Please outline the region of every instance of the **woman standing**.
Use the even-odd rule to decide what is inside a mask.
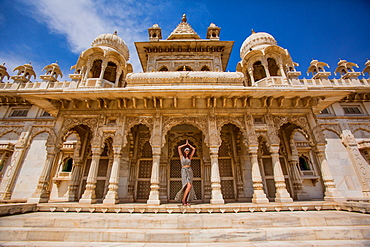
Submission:
[[[194,189],[192,185],[193,181],[193,172],[190,165],[191,165],[191,160],[194,154],[196,149],[191,145],[189,143],[186,139],[186,143],[182,145],[178,146],[178,151],[182,168],[181,171],[182,183],[182,187],[180,191],[176,194],[175,200],[177,201],[181,200],[182,204],[187,206],[190,205],[187,201],[196,200],[196,195]],[[181,149],[186,146],[188,146],[192,149],[191,153],[189,148],[188,147],[184,149],[184,154]]]

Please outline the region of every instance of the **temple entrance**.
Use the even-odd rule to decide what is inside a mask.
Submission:
[[[181,165],[178,152],[178,146],[184,144],[186,140],[189,140],[189,143],[197,149],[192,159],[191,165],[193,172],[193,184],[197,199],[196,203],[205,202],[206,198],[205,193],[206,189],[204,188],[208,186],[210,192],[210,183],[206,183],[205,174],[203,160],[203,137],[202,132],[195,127],[188,125],[177,125],[170,130],[167,135],[168,151],[167,180],[167,197],[169,202],[173,202],[177,192],[181,189],[182,185],[181,178]]]

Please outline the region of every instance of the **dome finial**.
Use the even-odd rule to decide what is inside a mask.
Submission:
[[[182,18],[182,22],[187,22],[186,14],[183,14]]]
[[[253,28],[251,31],[251,34],[255,34],[256,33]]]
[[[117,35],[117,31],[114,31],[114,35]]]

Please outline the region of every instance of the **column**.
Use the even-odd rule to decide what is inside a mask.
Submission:
[[[81,85],[83,88],[86,84],[87,78],[88,80],[88,75],[91,69],[92,65],[91,59],[88,60],[90,61],[88,61],[84,76],[83,80],[82,81]]]
[[[113,205],[117,203],[118,203],[118,191],[117,193],[119,181],[120,164],[122,155],[121,154],[121,150],[122,150],[121,146],[114,146],[113,149],[113,163],[110,176],[109,182],[108,191],[103,202],[104,205]]]
[[[219,170],[218,157],[218,147],[212,147],[214,148],[210,148],[211,169],[211,190],[212,188],[211,194],[211,198],[210,203],[213,204],[224,204],[224,201],[223,196],[221,190],[221,182]]]
[[[254,146],[256,147],[249,147],[249,151],[251,159],[252,167],[252,173],[253,191],[254,189],[252,201],[254,203],[267,203],[269,202],[263,189],[262,177],[260,171],[260,169],[258,161],[258,153],[257,155],[258,150],[258,146]]]
[[[279,146],[275,145],[270,147],[270,151],[273,165],[274,178],[276,190],[275,197],[275,202],[293,202],[293,200],[290,196],[289,192],[287,191],[286,186],[285,179],[283,174],[279,157]]]
[[[50,193],[49,189],[49,185],[51,172],[55,159],[56,153],[55,147],[53,147],[49,146],[48,148],[47,146],[47,157],[40,177],[38,183],[36,190],[33,194],[31,198],[29,198],[27,202],[29,203],[33,203],[48,202]]]
[[[168,200],[167,195],[167,171],[168,159],[165,159],[161,161],[160,166],[160,186],[159,193],[160,197],[160,201],[165,202],[169,201]]]
[[[27,148],[26,144],[28,140],[30,132],[25,131],[27,132],[22,132],[17,143],[15,144],[14,151],[11,157],[11,162],[9,166],[7,167],[2,179],[0,186],[0,199],[3,200],[9,200],[11,197],[12,189],[19,169],[21,165]]]
[[[159,194],[159,177],[160,159],[161,149],[157,147],[158,148],[153,148],[153,161],[151,177],[151,181],[149,199],[147,200],[147,204],[152,205],[160,205]]]
[[[299,163],[299,157],[294,155],[295,156],[291,156],[289,162],[292,180],[293,186],[294,191],[295,191],[297,201],[298,200],[310,200],[310,198],[308,194],[303,190],[303,187],[301,175],[298,167]]]
[[[118,83],[119,85],[119,80],[122,72],[120,69],[119,72],[116,73],[115,84],[114,88],[115,87],[119,87]]]
[[[107,61],[103,61],[102,63],[101,70],[99,78],[96,83],[96,87],[101,87],[102,85],[102,81],[104,76],[105,70],[107,66]]]
[[[95,190],[96,186],[98,169],[99,165],[101,151],[102,151],[100,147],[92,147],[92,159],[88,175],[86,186],[84,193],[79,201],[80,203],[84,203],[91,204],[96,202],[96,197]]]
[[[156,114],[154,118],[153,129],[152,135],[150,141],[152,148],[153,162],[151,176],[151,181],[149,199],[148,197],[147,204],[150,205],[160,205],[159,190],[160,176],[159,178],[160,166],[161,155],[162,141],[162,118],[160,114]]]
[[[342,142],[346,148],[351,160],[353,166],[356,172],[358,178],[360,182],[363,194],[363,196],[368,197],[370,196],[370,181],[369,176],[370,172],[370,168],[367,162],[362,155],[359,150],[357,142],[354,136],[350,130],[344,130],[342,132],[341,139],[342,137]]]
[[[251,68],[247,70],[249,71],[248,72],[250,76],[251,80],[251,85],[254,86],[255,84],[255,82],[253,74],[253,70]]]
[[[209,158],[208,157],[204,157],[203,159],[204,169],[204,199],[209,200],[207,199],[211,199],[211,183],[210,179],[211,175],[211,163]]]
[[[271,76],[268,68],[268,64],[267,61],[263,60],[265,61],[262,61],[262,64],[265,70],[266,76],[266,77],[270,77]]]
[[[79,198],[77,198],[78,188],[80,183],[80,179],[82,174],[83,164],[82,160],[80,158],[74,157],[73,160],[73,168],[71,172],[71,179],[68,186],[68,189],[65,195],[63,196],[69,201],[75,201]]]
[[[325,143],[318,143],[315,150],[316,153],[320,163],[320,168],[325,188],[325,195],[324,197],[325,201],[330,201],[341,202],[345,201],[345,199],[337,189],[334,180],[333,176],[331,174],[326,157],[325,152]]]

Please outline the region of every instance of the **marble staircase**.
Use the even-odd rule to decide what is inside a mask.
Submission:
[[[234,213],[173,213],[169,214],[161,213],[131,213],[73,212],[38,212],[6,216],[0,217],[0,246],[159,246],[276,246],[370,246],[370,215],[361,213],[329,210],[319,211],[244,212]]]

